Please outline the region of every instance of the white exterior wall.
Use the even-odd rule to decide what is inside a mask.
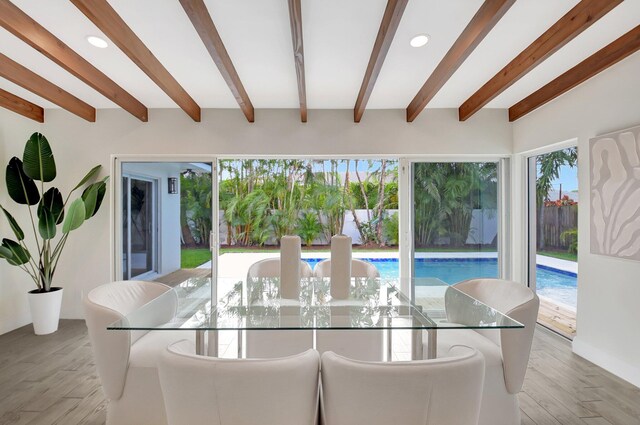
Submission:
[[[579,238],[579,261],[577,317],[577,335],[573,343],[574,352],[603,367],[640,387],[640,309],[637,304],[640,299],[640,262],[619,259],[591,254],[590,245],[589,207],[590,203],[589,174],[589,139],[597,135],[640,124],[640,54],[636,53],[566,94],[515,122],[513,127],[514,135],[514,152],[519,153],[561,142],[573,140],[577,142],[579,155],[578,162],[579,197],[581,201],[578,220]],[[516,250],[514,266],[518,271],[517,275],[524,276],[525,264],[517,259],[525,258],[524,245],[525,236],[524,183],[524,155],[519,155],[514,162],[514,184],[513,245]]]

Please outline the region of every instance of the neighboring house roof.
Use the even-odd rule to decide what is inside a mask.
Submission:
[[[577,190],[569,191],[565,191],[563,190],[561,194],[559,190],[553,189],[548,192],[548,196],[547,196],[549,200],[554,201],[561,199],[563,196],[567,196],[574,201],[578,202],[579,200],[579,194]]]

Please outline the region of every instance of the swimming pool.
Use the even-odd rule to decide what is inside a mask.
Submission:
[[[452,284],[472,278],[497,277],[498,273],[497,259],[492,258],[420,258],[415,260],[415,277],[435,277],[448,284]],[[537,293],[540,295],[575,308],[577,304],[577,274],[552,268],[547,266],[537,265],[536,272]],[[364,260],[374,263],[380,272],[382,277],[399,277],[398,260],[385,258],[364,258]],[[322,259],[305,259],[312,267]]]

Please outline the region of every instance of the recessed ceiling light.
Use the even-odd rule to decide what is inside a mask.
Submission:
[[[427,34],[421,34],[414,36],[410,41],[410,45],[413,47],[421,47],[425,45],[429,42],[430,38],[431,37]]]
[[[108,47],[108,43],[102,38],[97,36],[87,36],[86,38],[89,43],[94,46],[103,49]]]

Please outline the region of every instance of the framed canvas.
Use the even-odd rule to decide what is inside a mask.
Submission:
[[[640,261],[640,126],[596,137],[590,140],[590,247],[591,253]]]

